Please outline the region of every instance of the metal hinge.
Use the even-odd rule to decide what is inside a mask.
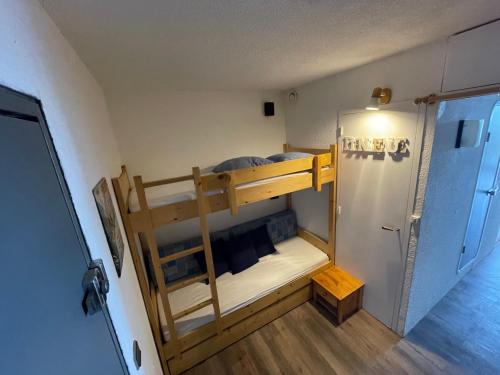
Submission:
[[[397,227],[392,225],[383,225],[382,224],[381,229],[388,231],[395,232],[400,232],[400,228]]]
[[[38,123],[39,121],[37,117],[32,115],[22,113],[3,109],[0,109],[0,116],[1,116],[18,119],[31,122],[35,122]]]
[[[416,225],[420,224],[421,216],[416,214],[412,214],[410,217],[410,222],[415,225]]]
[[[489,142],[490,141],[491,133],[492,132],[488,132],[487,134],[486,141],[484,142]]]
[[[465,248],[467,247],[463,246],[462,249],[462,254],[466,253],[465,252]]]

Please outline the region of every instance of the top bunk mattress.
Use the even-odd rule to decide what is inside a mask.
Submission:
[[[236,310],[246,306],[286,284],[311,272],[317,268],[328,263],[329,259],[325,253],[300,237],[294,237],[275,245],[276,252],[259,259],[258,263],[242,272],[235,275],[228,272],[218,277],[216,282],[217,286],[221,315],[224,316]],[[169,294],[169,300],[173,314],[180,312],[211,298],[209,285],[199,282]],[[178,334],[182,335],[213,320],[214,316],[213,306],[209,305],[182,318],[176,320],[175,324]],[[169,338],[167,323],[161,301],[161,297],[158,292],[158,306],[161,326],[165,341]]]

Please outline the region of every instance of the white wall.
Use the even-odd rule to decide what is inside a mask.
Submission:
[[[293,144],[315,147],[324,147],[335,141],[335,132],[338,111],[364,108],[374,87],[379,86],[393,88],[393,102],[412,100],[417,97],[440,92],[443,79],[447,44],[444,39],[352,70],[315,81],[298,88],[299,97],[295,105],[285,101],[286,117],[287,141]],[[408,252],[406,281],[403,298],[399,332],[406,333],[425,315],[456,282],[458,278],[450,276],[446,279],[435,278],[432,284],[434,293],[415,292],[411,286],[413,266],[423,281],[436,271],[431,266],[433,256],[440,250],[436,247],[424,248],[435,240],[436,232],[428,233],[429,237],[422,241],[425,231],[421,230],[419,239],[417,232],[412,231]],[[421,166],[414,212],[418,214],[423,211],[426,217],[439,215],[439,209],[425,209],[425,196],[427,183],[440,192],[448,186],[440,178],[439,173],[428,176],[434,137],[434,125],[432,121],[426,128],[421,158]],[[326,194],[319,196],[313,192],[301,192],[294,195],[294,206],[297,210],[300,224],[321,235],[325,235],[326,231],[327,215],[322,208],[326,203]],[[456,262],[453,255],[439,262],[441,267],[447,267],[449,276],[456,270]],[[486,46],[494,39],[496,32],[482,33]],[[460,62],[464,74],[474,66]],[[476,73],[474,77],[481,84],[485,84],[483,75]],[[455,87],[460,86],[459,82],[448,77],[449,85]],[[455,195],[464,194],[465,186],[455,188]],[[444,165],[454,159],[440,160]],[[493,29],[498,30],[500,22],[496,22]],[[453,70],[454,76],[460,78],[460,74]],[[466,205],[463,201],[456,200],[457,204]],[[498,76],[489,83],[498,82]],[[451,65],[453,61],[448,61],[448,72]],[[461,57],[455,49],[455,56]],[[475,43],[482,43],[474,38]],[[469,80],[467,85],[474,85]],[[449,227],[453,225],[450,220]]]
[[[275,91],[253,92],[207,91],[173,91],[157,89],[156,90],[114,91],[106,92],[114,128],[121,154],[131,176],[141,174],[144,181],[178,176],[192,173],[192,167],[199,166],[202,170],[215,165],[226,159],[241,156],[259,156],[266,157],[274,153],[282,152],[282,145],[285,141],[284,110],[282,106],[280,93]],[[209,216],[209,222],[212,231],[284,209],[284,203],[281,199],[242,207],[240,213],[234,218],[227,212],[222,212]],[[184,238],[195,236],[200,229],[196,219],[186,223],[181,223],[163,228],[158,232],[160,244],[171,242]],[[263,101],[275,101],[275,117],[265,117],[263,114]],[[194,190],[192,181],[168,186],[171,192]]]
[[[125,249],[122,276],[118,280],[91,190],[103,175],[108,178],[119,174],[121,160],[109,119],[104,96],[99,86],[36,0],[0,0],[0,84],[39,98],[42,102],[49,128],[55,144],[82,228],[93,258],[103,258],[111,284],[108,302],[110,312],[126,360],[131,373],[160,374],[161,370],[129,251]],[[138,339],[142,350],[143,365],[140,371],[135,370],[132,354],[132,341]]]
[[[215,165],[225,159],[239,156],[254,155],[266,157],[274,152],[281,152],[285,136],[284,113],[279,92],[184,91],[154,90],[138,90],[131,91],[107,91],[106,94],[119,148],[130,175],[141,174],[145,180],[177,176],[190,173],[193,166],[203,168]],[[263,113],[263,101],[274,101],[276,116],[266,118]]]

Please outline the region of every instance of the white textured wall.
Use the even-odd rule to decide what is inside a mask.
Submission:
[[[126,360],[131,373],[160,374],[161,370],[129,251],[125,249],[122,278],[117,277],[91,190],[102,176],[109,178],[119,173],[121,159],[110,122],[102,90],[36,0],[0,0],[0,84],[39,98],[42,102],[48,124],[84,234],[93,258],[103,258],[110,281],[110,292],[108,296],[109,309]],[[136,371],[133,360],[132,341],[138,339],[142,349],[143,365],[141,371]]]
[[[265,157],[274,152],[281,152],[285,136],[284,112],[282,108],[279,92],[183,91],[158,90],[147,91],[142,90],[124,91],[107,91],[106,94],[119,148],[131,175],[140,174],[147,180],[178,176],[190,173],[193,166],[207,167],[215,165],[225,159],[239,156],[254,155]],[[263,113],[263,101],[274,101],[276,116],[266,118]]]
[[[282,152],[282,145],[285,141],[284,110],[282,106],[280,93],[275,91],[253,92],[211,91],[173,91],[156,89],[149,91],[110,91],[106,94],[119,147],[130,176],[141,174],[144,181],[190,174],[193,166],[198,166],[203,169],[217,164],[225,159],[241,156],[257,156],[266,157],[274,153]],[[233,218],[228,211],[210,215],[209,222],[212,231],[283,209],[285,200],[281,199],[242,207],[239,214]],[[187,222],[165,227],[158,231],[160,243],[166,243],[197,235],[199,228],[197,220]],[[275,117],[265,117],[263,114],[263,101],[275,101]],[[172,192],[194,189],[192,181],[169,186]]]

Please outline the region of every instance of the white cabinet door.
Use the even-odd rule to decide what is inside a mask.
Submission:
[[[493,23],[459,34],[450,37],[447,44],[446,61],[442,91],[445,92],[495,84],[500,84],[500,65],[498,62],[500,58],[500,20]]]
[[[389,327],[395,328],[401,290],[403,269],[406,252],[404,237],[408,225],[407,214],[409,207],[409,195],[414,193],[412,174],[414,163],[419,163],[414,151],[420,149],[422,133],[417,131],[418,114],[416,106],[401,104],[388,111],[345,113],[340,116],[339,125],[343,127],[343,137],[375,138],[394,137],[404,137],[409,139],[408,153],[404,154],[357,152],[349,152],[343,151],[341,138],[339,153],[339,187],[338,204],[340,208],[337,224],[336,263],[366,283],[363,306],[365,310]],[[389,229],[401,229],[393,231]]]

